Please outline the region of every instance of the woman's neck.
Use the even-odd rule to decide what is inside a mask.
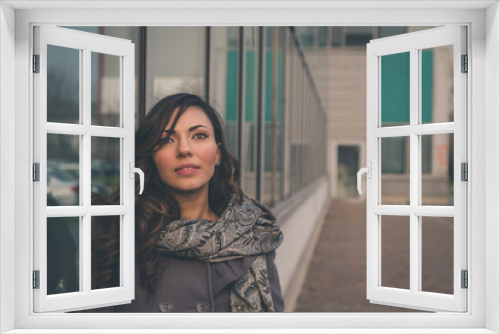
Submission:
[[[209,220],[217,220],[219,217],[210,209],[209,205],[208,196],[208,192],[204,194],[200,193],[196,194],[182,194],[176,193],[174,196],[179,204],[180,210],[180,219],[186,220],[191,219],[196,219],[201,218]]]

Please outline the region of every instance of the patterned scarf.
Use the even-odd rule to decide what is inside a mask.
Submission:
[[[161,251],[173,256],[197,259],[204,262],[221,262],[257,255],[248,272],[241,278],[233,284],[230,296],[230,303],[232,312],[274,312],[274,308],[267,270],[266,253],[275,249],[282,243],[283,235],[276,223],[276,219],[267,208],[244,195],[240,205],[234,196],[230,200],[228,206],[217,221],[211,221],[203,219],[176,220],[167,224],[157,242],[157,248]]]

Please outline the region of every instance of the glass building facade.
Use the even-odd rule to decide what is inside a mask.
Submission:
[[[130,40],[135,44],[136,127],[155,103],[165,96],[182,92],[197,94],[207,100],[221,115],[225,123],[228,147],[241,164],[241,186],[245,193],[269,206],[273,206],[303,189],[313,181],[326,173],[325,145],[326,141],[326,115],[308,67],[295,29],[291,27],[65,27]],[[94,54],[92,58],[92,117],[98,125],[111,125],[119,121],[119,95],[118,78],[119,64],[113,56]],[[93,188],[104,196],[112,186],[115,175],[117,146],[107,142],[94,146],[99,149],[93,153]],[[48,153],[54,168],[77,179],[77,171],[71,169],[73,165],[64,161],[62,149],[70,158],[72,150],[78,150],[76,141],[68,148],[57,142],[59,138],[53,137],[51,147],[55,149]],[[69,62],[73,58],[62,55],[54,67]],[[65,83],[61,82],[62,86],[70,89],[71,76],[66,76]],[[54,100],[59,99],[65,90],[55,91]]]

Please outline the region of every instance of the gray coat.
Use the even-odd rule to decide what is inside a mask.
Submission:
[[[159,264],[163,270],[161,277],[157,284],[156,292],[150,295],[140,283],[138,273],[136,273],[135,298],[131,303],[92,311],[116,312],[230,312],[229,298],[232,284],[246,274],[254,260],[256,256],[248,256],[241,259],[215,263],[202,262],[191,259],[161,256]],[[267,266],[274,307],[276,311],[281,312],[285,309],[282,295],[276,266],[274,262],[275,250],[267,254]]]

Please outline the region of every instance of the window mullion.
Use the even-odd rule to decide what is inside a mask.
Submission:
[[[81,258],[82,260],[80,267],[80,277],[84,276],[83,277],[83,283],[79,284],[83,287],[82,291],[88,295],[91,291],[91,246],[90,248],[91,240],[91,214],[86,214],[81,221],[81,225],[80,229],[83,233],[81,234],[80,241],[80,250],[82,254]]]
[[[413,132],[419,135],[424,135],[445,134],[454,133],[454,129],[455,127],[454,122],[448,122],[444,123],[438,123],[424,124],[416,125],[416,126],[412,128]]]
[[[418,50],[414,48],[410,50],[410,126],[411,130],[410,135],[410,207],[411,211],[410,218],[410,290],[413,294],[418,291],[420,272],[420,248],[419,217],[412,211],[419,203],[419,181],[420,179],[418,135],[413,132],[418,123],[419,105],[419,77]]]
[[[80,229],[82,232],[81,236],[80,251],[82,254],[81,258],[80,271],[83,277],[82,288],[83,293],[90,293],[91,289],[91,217],[90,213],[91,199],[91,135],[90,131],[91,121],[91,51],[88,47],[83,50],[83,56],[81,70],[82,85],[81,88],[81,117],[83,127],[87,130],[82,137],[82,146],[81,150],[82,158],[80,162],[81,178],[82,198],[80,203],[83,205],[85,213],[81,221],[82,225]]]
[[[133,94],[128,93],[134,91],[134,57],[133,44],[128,54],[121,57],[121,74],[123,78],[120,90],[120,113],[121,125],[127,132],[125,136],[121,139],[120,150],[120,161],[123,167],[120,176],[120,186],[121,192],[120,197],[122,206],[126,209],[126,214],[120,216],[120,286],[124,287],[128,290],[127,294],[131,300],[134,298],[134,277],[135,273],[134,254],[134,249],[135,237],[134,233],[135,211],[135,174],[131,179],[130,174],[130,162],[135,163],[134,155],[135,139],[135,130],[134,99]]]
[[[47,217],[75,217],[80,216],[82,217],[87,214],[91,214],[93,216],[98,216],[121,215],[126,214],[130,212],[130,205],[127,206],[123,205],[94,205],[89,207],[79,206],[48,206],[46,209]]]
[[[81,92],[82,96],[81,101],[82,108],[81,113],[82,125],[86,130],[82,137],[82,158],[80,162],[80,169],[82,172],[81,188],[83,189],[81,204],[85,207],[90,207],[90,181],[91,175],[90,171],[91,153],[91,136],[90,132],[91,118],[91,50],[87,48],[83,50],[82,83]]]
[[[411,132],[413,129],[409,126],[396,126],[392,127],[379,127],[375,129],[372,130],[373,135],[380,138],[397,137],[405,136],[409,136]]]

